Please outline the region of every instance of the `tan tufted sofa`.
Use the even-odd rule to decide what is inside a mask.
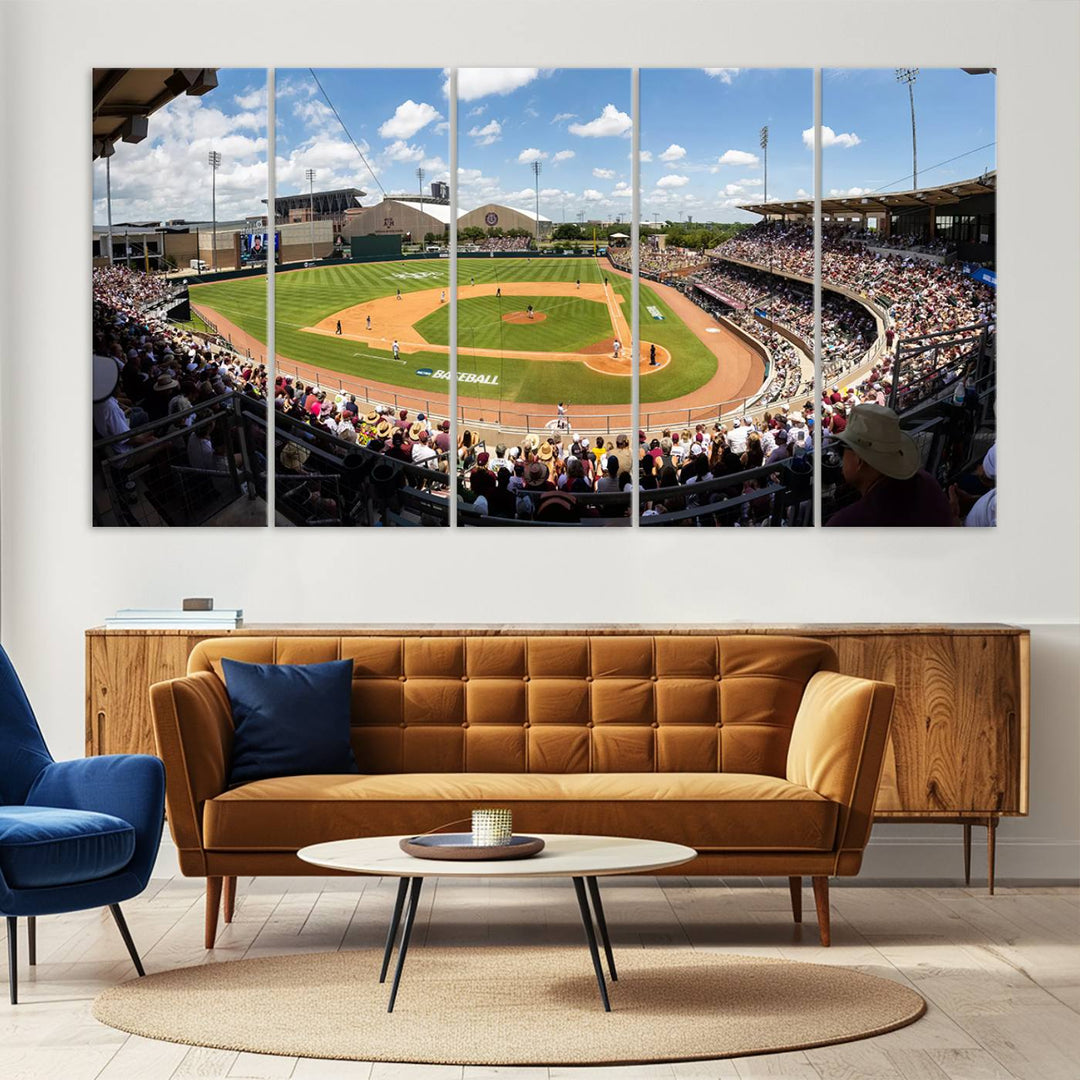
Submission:
[[[191,653],[186,677],[157,684],[150,691],[156,740],[166,767],[168,819],[184,875],[208,877],[206,945],[213,948],[223,887],[226,922],[231,920],[236,876],[326,873],[297,859],[299,847],[336,838],[425,832],[489,804],[513,808],[515,831],[639,836],[688,844],[700,855],[677,874],[788,876],[796,921],[801,920],[802,875],[812,877],[822,941],[829,942],[828,877],[857,874],[869,834],[892,713],[893,686],[836,673],[836,655],[824,642],[796,637],[743,635],[507,634],[464,632],[459,634],[352,637],[224,637],[202,641]],[[221,666],[223,656],[247,662],[308,663],[349,657],[354,663],[352,741],[361,775],[292,776],[226,788],[233,727]]]

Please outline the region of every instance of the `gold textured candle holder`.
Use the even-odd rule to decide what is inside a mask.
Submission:
[[[510,809],[497,808],[473,809],[471,817],[473,846],[497,846],[510,844],[513,835],[512,814]]]

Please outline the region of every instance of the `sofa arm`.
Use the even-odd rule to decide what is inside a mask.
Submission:
[[[843,860],[845,873],[856,873],[872,827],[874,806],[890,730],[895,690],[892,685],[832,672],[818,672],[809,680],[795,719],[788,751],[786,774],[789,781],[807,787],[841,805],[835,849],[838,867]]]
[[[130,823],[136,832],[135,850],[128,868],[145,887],[152,873],[162,834],[164,803],[164,771],[160,760],[152,755],[131,754],[99,756],[50,763],[37,777],[26,798],[26,805],[88,811],[112,815]]]
[[[228,697],[222,681],[212,672],[200,672],[193,675],[156,684],[150,687],[150,701],[157,750],[165,765],[168,820],[184,873],[204,873],[205,867],[202,840],[203,805],[207,800],[223,793],[227,785],[228,767],[232,749],[233,723]]]

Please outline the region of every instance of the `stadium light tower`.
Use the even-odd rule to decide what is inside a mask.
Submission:
[[[423,167],[418,167],[415,174],[418,179],[418,190],[421,201],[423,197],[423,183],[425,175],[425,171]]]
[[[210,150],[208,156],[208,163],[211,169],[212,177],[212,228],[211,251],[211,268],[216,271],[216,171],[220,167],[222,160],[220,152]]]
[[[536,220],[536,238],[537,244],[539,247],[540,233],[539,210],[539,177],[542,170],[542,162],[537,158],[532,162],[531,167],[534,174],[536,195],[535,198]]]
[[[768,200],[767,175],[767,153],[769,134],[768,125],[761,126],[759,134],[759,144],[763,152],[763,200],[766,204]]]
[[[907,85],[909,92],[909,98],[911,114],[913,167],[912,166],[913,189],[917,188],[917,159],[916,126],[913,92],[913,86],[919,74],[919,68],[899,68],[895,69],[896,80]]]
[[[309,183],[309,223],[311,250],[311,260],[315,262],[315,241],[314,224],[313,201],[313,183],[316,176],[316,170],[309,168],[305,172],[305,177]]]

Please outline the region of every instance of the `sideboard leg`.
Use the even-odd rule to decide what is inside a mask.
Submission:
[[[812,882],[817,914],[821,944],[824,948],[830,946],[831,942],[829,893],[829,881],[827,876],[813,876]]]
[[[995,885],[996,831],[999,819],[995,816],[987,817],[987,840],[988,862],[988,890],[990,895],[994,895]]]
[[[794,923],[802,923],[802,880],[801,876],[789,876],[789,887],[791,899],[791,904]]]
[[[972,826],[970,822],[964,822],[963,827],[964,874],[965,878],[965,886],[970,886],[971,876],[971,854]]]

